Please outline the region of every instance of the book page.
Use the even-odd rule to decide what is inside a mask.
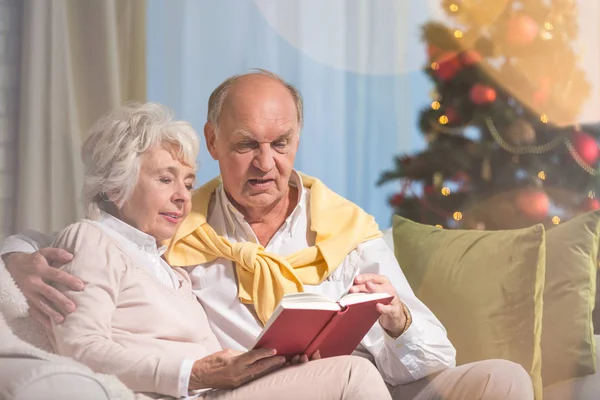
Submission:
[[[340,306],[334,301],[322,295],[304,292],[303,293],[285,294],[280,303],[280,306],[285,309],[304,309],[327,310],[339,310]]]
[[[383,299],[393,296],[388,293],[383,292],[381,293],[353,293],[345,295],[339,300],[339,305],[344,306],[366,302],[374,300]]]

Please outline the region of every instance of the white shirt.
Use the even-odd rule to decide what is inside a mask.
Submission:
[[[377,322],[363,340],[361,344],[375,362],[385,381],[392,385],[411,382],[455,364],[455,350],[448,339],[446,330],[431,312],[414,294],[401,270],[393,253],[382,238],[361,244],[345,258],[343,262],[326,281],[316,286],[304,285],[306,291],[322,294],[336,300],[349,290],[356,275],[365,273],[380,274],[388,277],[412,315],[413,322],[406,332],[397,339],[391,338]],[[206,312],[213,331],[224,348],[231,348],[243,351],[251,347],[263,328],[250,307],[238,301],[237,284],[233,262],[221,258],[214,261],[188,270],[194,290]],[[309,189],[303,187],[300,175],[294,171],[290,184],[303,189],[299,193],[298,204],[265,248],[270,252],[285,256],[313,245],[315,241],[315,233],[310,231]],[[252,241],[258,244],[258,239],[242,215],[228,199],[221,185],[213,197],[207,221],[217,233],[232,242]]]
[[[356,275],[367,273],[385,275],[395,288],[400,299],[410,311],[413,319],[411,326],[397,339],[391,338],[377,322],[363,340],[356,354],[362,355],[374,360],[385,381],[393,386],[414,381],[446,368],[455,366],[456,351],[448,339],[446,330],[432,313],[413,293],[392,251],[382,239],[376,239],[361,244],[346,257],[342,263],[327,280],[316,286],[304,285],[306,291],[322,294],[336,300],[348,291]],[[241,303],[237,295],[237,283],[234,266],[231,261],[221,258],[212,262],[188,269],[195,293],[206,311],[213,331],[223,347],[244,351],[251,347],[263,327],[254,315],[252,308]],[[309,189],[303,187],[300,175],[294,171],[290,183],[299,188],[298,204],[268,244],[265,250],[285,256],[315,244],[315,233],[310,231]],[[256,236],[240,212],[230,203],[221,185],[214,195],[209,212],[208,222],[218,234],[233,242],[250,241],[258,243]],[[30,252],[37,251],[39,239],[48,240],[38,237],[38,244],[26,235],[7,237],[0,254],[16,251]]]

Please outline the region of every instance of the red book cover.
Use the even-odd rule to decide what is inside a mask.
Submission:
[[[306,353],[309,357],[314,351],[319,350],[322,358],[351,354],[379,317],[379,313],[376,309],[377,303],[388,304],[394,297],[386,293],[362,293],[348,295],[336,302],[311,293],[301,293],[284,296],[280,303],[260,334],[253,348],[275,348],[278,354],[289,358],[294,355]]]

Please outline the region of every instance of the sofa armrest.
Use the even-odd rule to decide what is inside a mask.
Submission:
[[[28,400],[32,399],[41,400],[59,399],[64,400],[78,400],[82,399],[97,400],[110,400],[108,392],[102,383],[95,376],[71,367],[65,367],[43,360],[32,358],[3,358],[0,367],[0,398],[19,400]]]

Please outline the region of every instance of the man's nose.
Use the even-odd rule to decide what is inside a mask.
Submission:
[[[270,146],[266,148],[259,148],[255,157],[253,161],[253,165],[257,168],[263,172],[267,172],[274,168],[275,162]]]

